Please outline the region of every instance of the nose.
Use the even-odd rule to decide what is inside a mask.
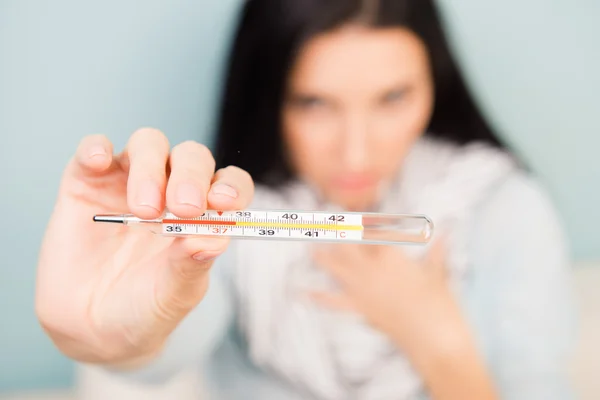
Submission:
[[[369,161],[368,146],[368,123],[367,118],[358,115],[354,115],[347,118],[345,126],[345,133],[342,137],[343,162],[347,170],[352,171],[360,171],[364,170]]]

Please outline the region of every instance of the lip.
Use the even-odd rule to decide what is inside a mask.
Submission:
[[[362,190],[371,187],[376,184],[376,180],[372,175],[358,174],[348,174],[339,176],[333,179],[332,184],[336,187],[343,190],[349,190],[353,191]]]

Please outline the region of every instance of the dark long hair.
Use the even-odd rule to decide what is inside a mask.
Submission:
[[[376,27],[403,26],[421,37],[429,53],[435,91],[434,110],[425,134],[442,138],[461,145],[475,141],[485,142],[499,148],[507,148],[495,135],[474,102],[450,50],[434,0],[247,0],[242,10],[241,18],[230,55],[217,129],[217,137],[214,151],[217,167],[236,165],[248,171],[256,183],[279,186],[295,176],[286,160],[281,132],[281,110],[288,73],[301,46],[313,36],[352,21]]]

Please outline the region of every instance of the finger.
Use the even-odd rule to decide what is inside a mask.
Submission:
[[[126,147],[126,155],[129,160],[129,172],[127,186],[127,198],[129,209],[140,218],[150,219],[159,217],[164,207],[164,195],[166,183],[166,164],[169,153],[169,142],[165,135],[156,129],[144,128],[135,132],[131,137]]]
[[[79,144],[72,162],[73,169],[71,170],[76,174],[81,176],[90,175],[96,175],[101,174],[109,169],[113,161],[113,145],[106,136],[99,134],[85,136]]]
[[[199,143],[192,141],[187,141],[178,145],[173,148],[169,162],[171,171],[167,189],[166,200],[168,209],[179,217],[188,218],[192,218],[200,215],[207,209],[207,195],[214,172],[215,166],[215,161],[209,149],[205,146]]]
[[[254,193],[254,184],[252,178],[246,171],[234,166],[230,166],[219,170],[215,173],[208,197],[208,206],[210,209],[223,210],[233,210],[244,209],[251,203]]]
[[[431,247],[426,256],[426,262],[432,272],[437,275],[443,278],[446,278],[446,267],[445,263],[446,253],[446,249],[444,241],[442,239],[438,239],[432,243]]]
[[[307,293],[310,299],[316,303],[329,308],[341,311],[353,312],[357,312],[357,309],[355,305],[349,297],[343,294],[339,294],[335,293],[318,291],[311,291]]]
[[[345,256],[343,252],[344,249],[335,249],[333,252],[333,246],[322,246],[321,247],[313,250],[313,258],[317,265],[325,270],[333,276],[341,285],[346,286],[358,283],[360,275],[355,268],[360,260],[353,260],[350,258]],[[348,247],[345,245],[338,245],[341,247]]]
[[[379,252],[375,245],[366,245],[342,243],[336,243],[334,244],[322,244],[316,248],[318,248],[320,253],[327,253],[331,259],[335,258],[338,264],[342,264],[347,265],[355,271],[364,268],[370,268],[373,261]]]
[[[216,258],[225,251],[229,242],[228,238],[178,238],[174,240],[169,251],[169,266],[165,268],[158,284],[156,296],[158,308],[163,317],[173,320],[179,319],[192,308],[197,305],[204,295],[208,286],[209,272]]]
[[[171,246],[169,256],[171,268],[175,270],[184,283],[185,282],[194,280],[197,275],[200,275],[210,267],[215,258],[222,254],[226,249],[229,243],[229,237],[191,237],[189,238],[177,238]]]

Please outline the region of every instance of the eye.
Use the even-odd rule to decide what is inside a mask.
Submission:
[[[324,99],[317,96],[310,96],[298,95],[292,97],[291,102],[292,105],[300,108],[307,109],[320,107],[325,105],[327,103]]]
[[[398,102],[404,99],[409,91],[405,88],[400,88],[402,89],[397,89],[390,91],[383,96],[382,101],[383,104],[386,104]]]

